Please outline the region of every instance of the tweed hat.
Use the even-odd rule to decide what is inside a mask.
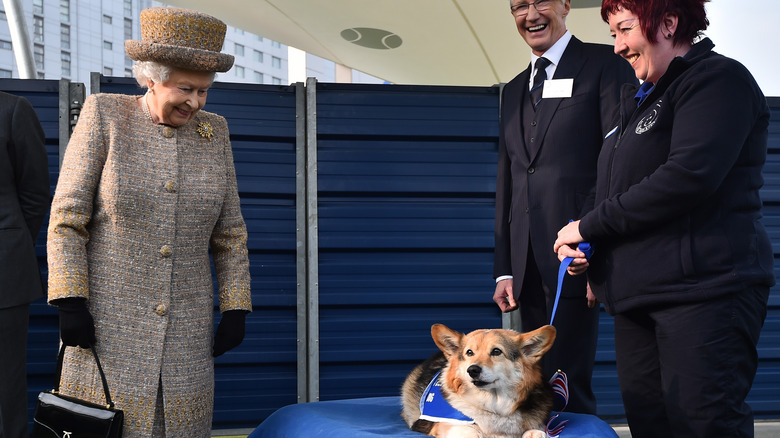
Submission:
[[[140,13],[141,41],[129,40],[125,42],[126,53],[132,59],[138,61],[152,61],[172,67],[197,71],[220,72],[229,71],[235,59],[232,55],[221,53],[227,27],[223,22],[209,15],[190,10],[170,7],[154,7],[145,9]]]

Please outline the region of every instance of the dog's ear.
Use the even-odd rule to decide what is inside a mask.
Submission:
[[[463,337],[463,334],[449,328],[442,324],[434,324],[431,328],[431,335],[438,348],[448,357],[449,357],[457,353],[460,349],[461,341]]]
[[[550,325],[546,325],[538,329],[527,333],[525,333],[520,335],[520,341],[522,354],[535,362],[539,360],[552,346],[556,336],[556,329]]]

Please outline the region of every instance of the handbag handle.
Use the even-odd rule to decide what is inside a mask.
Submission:
[[[114,409],[114,404],[110,396],[107,380],[94,347],[90,348],[90,349],[95,360],[101,378],[104,391],[104,395],[109,409]],[[63,362],[66,345],[62,344],[58,356],[55,385],[53,389],[54,394],[59,392],[59,391]]]

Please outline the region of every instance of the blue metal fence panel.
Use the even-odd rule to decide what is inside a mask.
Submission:
[[[748,401],[758,418],[780,418],[780,283],[771,289],[767,315],[758,345],[759,365],[752,389],[748,397]],[[764,170],[765,185],[760,192],[764,206],[763,222],[766,227],[772,241],[775,258],[775,268],[776,278],[780,281],[780,225],[780,97],[768,98],[771,111],[769,132],[767,161]]]
[[[493,287],[492,274],[493,222],[498,125],[498,88],[463,88],[443,87],[318,84],[317,93],[319,287],[320,337],[320,400],[397,395],[406,373],[437,349],[430,338],[430,325],[440,322],[462,331],[501,326],[501,314],[491,300]]]

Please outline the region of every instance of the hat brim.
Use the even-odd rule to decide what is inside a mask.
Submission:
[[[125,45],[126,54],[132,59],[138,61],[153,61],[167,66],[196,71],[225,72],[231,68],[234,62],[234,56],[222,53],[193,48],[133,40],[126,40]]]

